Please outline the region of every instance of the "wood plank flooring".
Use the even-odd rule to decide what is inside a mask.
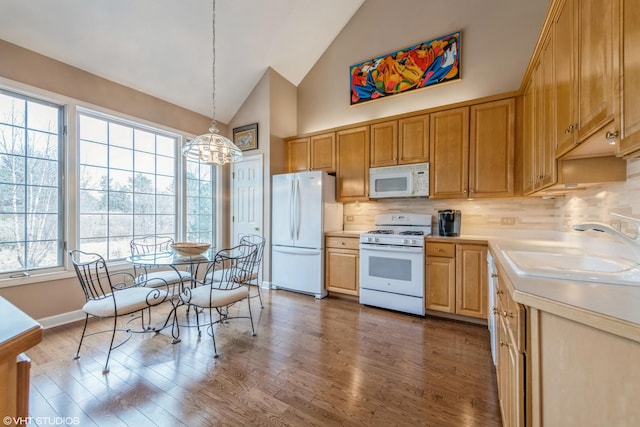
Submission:
[[[194,328],[181,328],[181,342],[172,346],[170,332],[133,335],[131,340],[112,352],[109,373],[102,375],[109,335],[102,334],[86,338],[78,361],[73,359],[82,328],[81,322],[46,330],[43,342],[29,352],[32,362],[32,382],[30,402],[31,425],[52,425],[55,416],[71,425],[90,426],[238,426],[242,425],[337,426],[501,426],[494,366],[491,360],[487,327],[430,317],[422,318],[360,305],[355,301],[332,297],[316,300],[312,297],[280,290],[263,291],[264,309],[260,309],[256,299],[251,300],[257,335],[252,337],[248,319],[236,319],[214,327],[220,358],[214,359],[211,338],[204,333],[200,341]],[[89,327],[95,330],[109,326],[109,321],[94,320]],[[194,324],[193,317],[180,310],[180,323]],[[153,315],[156,320],[168,310],[159,307]],[[232,308],[246,314],[247,304],[243,303]]]

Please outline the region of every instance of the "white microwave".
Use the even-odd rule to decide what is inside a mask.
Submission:
[[[374,198],[419,197],[429,197],[429,163],[415,164],[370,168],[369,197]]]

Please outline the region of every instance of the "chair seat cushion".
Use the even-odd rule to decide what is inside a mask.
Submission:
[[[191,274],[185,271],[165,270],[157,271],[150,272],[145,275],[139,276],[136,280],[137,283],[144,283],[148,287],[152,287],[161,286],[165,284],[165,283],[170,284],[178,283],[182,281],[189,281],[191,278]]]
[[[116,315],[122,315],[136,312],[142,309],[162,303],[167,299],[168,293],[164,290],[145,287],[133,287],[125,289],[119,290],[111,295],[101,299],[88,301],[82,308],[85,313],[99,317],[112,317]]]
[[[191,289],[190,294],[190,299],[183,294],[184,302],[201,307],[222,307],[239,301],[248,297],[248,288],[242,286],[232,289],[212,289],[212,285],[206,285]]]

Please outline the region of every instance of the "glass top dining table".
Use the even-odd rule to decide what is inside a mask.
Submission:
[[[163,267],[190,266],[197,264],[209,263],[214,261],[217,253],[216,248],[212,247],[202,254],[193,256],[184,256],[172,251],[157,252],[151,253],[132,255],[126,258],[126,261],[135,265]]]

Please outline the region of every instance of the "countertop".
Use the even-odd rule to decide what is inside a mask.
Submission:
[[[624,251],[624,246],[601,239],[576,240],[574,235],[567,239],[550,240],[489,238],[489,248],[496,261],[502,268],[515,289],[513,299],[518,303],[547,312],[611,333],[640,342],[640,286],[618,285],[612,284],[526,276],[520,276],[513,270],[502,252],[504,250],[529,250],[541,247],[556,247],[560,253],[565,247],[579,248],[583,250],[598,250],[603,254],[608,251]],[[560,237],[564,234],[572,235],[575,233],[559,233]]]

